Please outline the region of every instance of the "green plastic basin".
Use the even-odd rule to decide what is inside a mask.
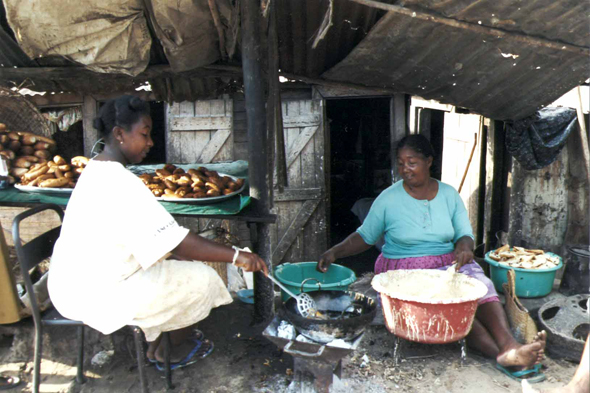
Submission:
[[[302,262],[298,263],[285,263],[278,266],[274,269],[274,277],[295,294],[299,294],[301,291],[302,283],[306,280],[303,286],[303,292],[307,292],[320,290],[347,290],[349,285],[356,280],[356,276],[352,270],[343,266],[335,264],[331,265],[326,273],[321,273],[316,270],[317,262]],[[291,297],[281,289],[282,300],[285,301]]]
[[[485,260],[490,266],[490,277],[497,291],[503,293],[502,284],[507,282],[507,273],[509,269],[515,270],[515,292],[518,297],[531,298],[546,296],[551,292],[556,273],[563,265],[562,258],[554,253],[547,252],[546,255],[559,258],[559,264],[553,268],[545,269],[529,269],[515,268],[502,265],[489,257],[491,251],[485,254]]]

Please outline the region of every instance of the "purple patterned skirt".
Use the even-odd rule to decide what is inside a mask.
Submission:
[[[445,270],[452,264],[455,259],[455,254],[453,252],[437,256],[413,257],[397,259],[389,259],[380,254],[375,263],[375,273],[377,274],[392,270],[430,269]],[[492,282],[485,274],[480,266],[474,260],[472,262],[463,266],[458,272],[476,279],[485,284],[488,290],[485,296],[478,300],[479,305],[490,302],[499,302],[499,298]]]

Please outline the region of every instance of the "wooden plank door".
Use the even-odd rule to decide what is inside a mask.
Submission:
[[[222,99],[175,103],[167,107],[167,148],[166,155],[168,163],[205,163],[233,160],[233,102],[228,96]]]
[[[274,265],[286,262],[317,261],[318,256],[327,249],[327,235],[326,214],[325,131],[324,120],[325,102],[321,100],[297,100],[282,102],[283,123],[287,166],[288,187],[280,194],[275,191],[274,200],[274,211],[278,217],[277,222],[271,226],[272,259]]]
[[[460,195],[468,211],[472,229],[475,236],[478,226],[479,186],[481,147],[483,116],[468,114],[445,113],[444,122],[444,135],[441,180],[458,190],[467,166],[472,149],[475,143],[476,148],[471,162],[467,171],[467,175]]]

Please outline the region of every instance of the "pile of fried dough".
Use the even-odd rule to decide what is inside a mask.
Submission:
[[[138,176],[156,197],[173,198],[206,198],[215,197],[236,193],[244,184],[244,179],[239,178],[235,179],[225,175],[221,175],[217,172],[203,167],[186,171],[171,164],[167,164],[161,169],[157,169],[154,174],[143,174]]]
[[[547,255],[543,250],[537,249],[527,249],[515,246],[511,248],[509,245],[505,245],[489,253],[489,258],[490,258],[496,261],[501,265],[517,268],[528,269],[545,269],[552,268],[560,264],[559,257]]]
[[[69,164],[63,157],[56,155],[52,160],[39,163],[34,163],[31,161],[26,161],[28,165],[26,168],[13,168],[15,175],[20,176],[20,185],[34,186],[44,188],[75,188],[77,180],[90,160],[87,157],[79,156],[72,158]],[[16,160],[26,160],[22,156]]]

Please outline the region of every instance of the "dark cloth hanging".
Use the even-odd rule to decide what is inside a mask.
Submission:
[[[577,115],[575,110],[568,108],[558,107],[556,108],[545,108],[524,119],[506,124],[506,146],[510,154],[527,170],[537,170],[549,165],[556,160],[561,150],[565,145],[568,136],[576,126]]]

